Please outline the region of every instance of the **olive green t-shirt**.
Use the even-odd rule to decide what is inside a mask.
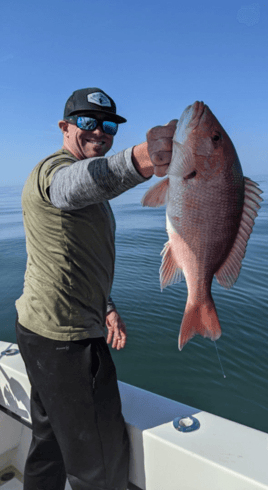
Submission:
[[[114,217],[108,201],[90,205],[70,212],[61,210],[53,206],[50,201],[48,190],[55,172],[63,166],[72,165],[76,160],[74,156],[65,150],[61,150],[42,161],[33,169],[23,189],[22,200],[23,215],[26,238],[26,246],[28,255],[23,294],[16,302],[16,306],[20,324],[32,331],[45,337],[57,340],[76,340],[92,337],[99,337],[104,335],[107,300],[109,296],[113,279],[115,254],[114,245]]]

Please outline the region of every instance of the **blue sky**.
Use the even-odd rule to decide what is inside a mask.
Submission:
[[[1,171],[0,184],[24,182],[33,167],[42,159],[62,146],[62,136],[57,124],[62,115],[65,102],[74,90],[91,86],[100,87],[115,99],[119,114],[127,118],[128,123],[121,126],[114,143],[115,152],[144,141],[149,128],[179,117],[186,106],[197,100],[203,100],[211,109],[229,134],[237,150],[245,176],[267,173],[268,55],[268,3],[239,0],[219,2],[212,1],[138,0],[10,0],[1,4],[0,55],[0,93],[2,112],[1,123]]]

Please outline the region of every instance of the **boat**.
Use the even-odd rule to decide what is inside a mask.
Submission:
[[[126,422],[130,440],[130,473],[128,490],[268,490],[268,434],[242,425],[119,381],[119,385],[123,414]],[[30,384],[17,344],[0,341],[0,486],[5,490],[21,490],[23,486],[23,471],[31,439]],[[65,490],[72,490],[67,481]]]

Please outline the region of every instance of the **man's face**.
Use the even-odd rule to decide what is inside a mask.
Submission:
[[[77,126],[66,121],[60,121],[59,124],[64,136],[64,148],[68,150],[80,160],[88,158],[104,156],[111,148],[113,143],[113,136],[103,132],[101,127],[98,125],[96,129],[92,131],[83,130],[77,127]],[[100,120],[104,120],[108,118],[103,113],[98,112],[90,114],[90,116]]]

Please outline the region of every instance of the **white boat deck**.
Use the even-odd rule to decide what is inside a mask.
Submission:
[[[130,477],[129,490],[268,490],[268,434],[241,425],[165,398],[127,384],[119,382],[123,412],[127,425],[131,444],[130,459]],[[12,356],[1,355],[9,345],[0,341],[0,486],[5,490],[21,490],[24,466],[31,438],[30,387],[23,362],[18,351]],[[174,421],[186,419],[183,431],[175,430]],[[196,430],[185,430],[187,423],[191,424],[192,416],[197,422]],[[3,480],[3,474],[12,472],[16,473],[10,481]],[[72,490],[67,482],[65,490]],[[12,348],[18,349],[15,343]]]

